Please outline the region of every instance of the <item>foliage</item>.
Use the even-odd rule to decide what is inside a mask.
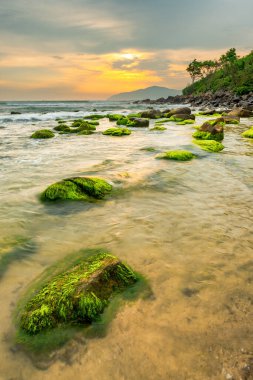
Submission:
[[[183,95],[198,94],[205,93],[209,91],[214,92],[221,90],[225,90],[233,92],[239,95],[247,94],[253,90],[253,51],[245,57],[239,58],[236,53],[236,49],[232,48],[222,55],[218,61],[208,61],[200,62],[195,59],[194,61],[190,63],[187,69],[193,81],[191,85],[187,86],[183,91]],[[208,69],[208,64],[211,68]]]

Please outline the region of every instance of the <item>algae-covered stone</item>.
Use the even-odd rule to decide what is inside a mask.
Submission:
[[[155,127],[151,128],[150,127],[150,131],[163,131],[167,129],[167,128],[162,125],[156,125]]]
[[[135,126],[135,123],[132,121],[127,117],[123,117],[119,119],[118,119],[116,123],[116,124],[120,126],[120,125],[129,126],[127,127]]]
[[[209,152],[219,152],[223,150],[224,148],[223,144],[220,143],[220,142],[213,140],[194,140],[192,141],[202,149]]]
[[[103,135],[120,136],[126,135],[130,135],[132,131],[127,128],[110,128],[106,130],[103,133]]]
[[[157,155],[156,158],[160,159],[164,159],[182,161],[188,161],[196,157],[193,153],[185,150],[176,150],[174,151],[168,151]]]
[[[242,133],[242,137],[249,138],[253,138],[253,127],[251,127],[251,128]]]
[[[101,199],[103,198],[112,191],[112,187],[109,183],[102,179],[93,177],[77,177],[65,179],[61,181],[51,185],[42,193],[41,198],[44,201],[70,200],[85,201],[91,202],[95,199]]]
[[[224,137],[224,134],[222,133],[211,134],[210,132],[206,132],[199,130],[195,132],[194,132],[192,136],[196,139],[205,140],[211,140],[222,141]]]
[[[119,259],[104,251],[101,250],[92,255],[82,257],[69,268],[62,272],[56,274],[37,289],[33,293],[24,306],[19,312],[18,319],[19,328],[29,335],[35,335],[47,330],[53,329],[65,325],[73,325],[90,323],[98,318],[108,304],[115,291],[121,291],[137,282],[137,276],[126,264],[122,263]]]
[[[98,120],[102,119],[106,117],[105,115],[97,114],[90,114],[92,115],[85,116],[84,119],[94,120]]]
[[[220,119],[210,120],[206,122],[200,127],[198,131],[193,134],[194,139],[207,140],[211,140],[222,141],[224,137],[224,127],[225,123],[223,118],[218,118]]]
[[[148,127],[149,125],[149,119],[137,117],[131,117],[130,119],[132,123],[131,127]]]
[[[68,125],[64,124],[59,124],[58,126],[54,127],[54,130],[61,132],[69,133],[71,130],[71,129]]]
[[[38,139],[42,139],[53,138],[55,136],[53,132],[50,130],[45,129],[43,130],[39,130],[35,132],[31,135],[31,138]]]
[[[108,114],[107,116],[109,119],[109,121],[116,121],[124,117],[122,114]]]

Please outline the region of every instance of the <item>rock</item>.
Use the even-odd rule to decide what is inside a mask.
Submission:
[[[106,130],[103,133],[103,135],[119,136],[130,135],[132,131],[127,128],[110,128]]]
[[[197,139],[206,140],[211,140],[222,141],[224,137],[224,128],[223,128],[225,123],[220,120],[224,120],[221,117],[220,119],[212,120],[205,122],[199,129],[199,130],[194,133],[193,132],[193,137]]]
[[[229,116],[246,117],[250,117],[253,116],[253,112],[247,109],[243,108],[237,108],[233,109],[228,115]]]
[[[241,137],[249,138],[253,138],[253,125],[252,127],[241,134],[243,136]]]
[[[114,256],[102,250],[94,250],[80,258],[64,271],[58,269],[58,273],[53,275],[52,278],[44,282],[43,286],[39,285],[37,291],[33,291],[31,296],[19,313],[18,320],[20,330],[29,335],[36,335],[42,332],[66,325],[83,325],[91,322],[97,319],[109,302],[115,291],[121,291],[137,282],[137,275],[127,266]]]
[[[220,120],[225,122],[227,124],[239,124],[240,122],[240,117],[236,116],[222,116],[224,117],[220,118]]]
[[[156,125],[156,126],[150,129],[150,131],[163,131],[167,129],[167,128],[162,125]]]
[[[224,149],[224,147],[220,142],[213,140],[194,140],[192,141],[202,149],[209,152],[218,152]]]
[[[174,151],[168,151],[157,155],[156,158],[160,159],[164,159],[180,161],[188,161],[192,159],[198,157],[191,152],[184,150],[176,150]]]
[[[42,201],[50,201],[67,200],[86,201],[91,202],[97,199],[102,199],[112,191],[113,187],[109,183],[104,180],[99,178],[89,177],[75,177],[73,178],[68,178],[56,183],[51,185],[42,193],[41,198]]]
[[[14,115],[19,115],[23,113],[16,111],[11,111],[11,113],[9,114]]]
[[[152,119],[160,118],[162,114],[160,110],[150,109],[151,110],[147,110],[140,113],[141,118],[145,118]]]
[[[167,118],[168,117],[172,116],[176,114],[181,114],[190,115],[191,113],[191,109],[188,107],[182,107],[180,108],[172,109],[168,109],[162,112],[164,115],[165,113]]]
[[[134,122],[134,125],[131,126],[135,127],[148,127],[149,125],[149,119],[141,118],[134,117],[130,117],[130,120]]]
[[[56,135],[50,130],[45,129],[43,130],[39,130],[35,132],[31,135],[31,138],[38,139],[45,139],[52,138]]]
[[[170,117],[170,120],[174,121],[178,121],[178,122],[186,120],[195,120],[195,115],[191,114],[174,114],[174,115]]]
[[[72,130],[71,129],[68,125],[64,124],[59,124],[58,126],[54,127],[55,132],[56,131],[68,133]]]

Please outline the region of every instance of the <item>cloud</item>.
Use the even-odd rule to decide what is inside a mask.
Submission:
[[[176,88],[183,88],[189,80],[185,69],[188,63],[195,58],[202,59],[218,57],[230,47],[236,47],[242,55],[252,49],[253,33],[252,15],[253,11],[253,0],[215,0],[208,2],[197,0],[131,0],[127,1],[119,0],[45,0],[41,3],[28,0],[10,0],[0,3],[0,32],[1,36],[0,75],[4,78],[6,87],[2,97],[6,97],[8,84],[14,94],[15,83],[23,87],[23,97],[41,93],[53,98],[55,90],[62,87],[62,95],[65,99],[83,96],[87,98],[106,97],[113,93],[131,90],[155,84]],[[44,85],[48,86],[48,92],[44,89]]]

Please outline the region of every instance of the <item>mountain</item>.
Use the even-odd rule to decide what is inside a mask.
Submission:
[[[183,95],[197,95],[210,92],[213,93],[224,91],[230,92],[239,95],[247,94],[253,91],[253,51],[249,54],[241,58],[237,56],[236,51],[233,47],[226,54],[222,55],[218,61],[207,61],[201,62],[194,60],[189,66],[187,70],[194,79],[194,73],[197,72],[198,76],[202,77],[201,79],[194,82],[183,90]]]
[[[107,100],[112,101],[123,101],[140,100],[149,99],[154,100],[162,97],[166,98],[169,96],[174,96],[179,95],[181,94],[181,90],[177,90],[164,87],[157,86],[154,86],[143,89],[136,90],[134,91],[121,93],[114,95],[107,99]]]

